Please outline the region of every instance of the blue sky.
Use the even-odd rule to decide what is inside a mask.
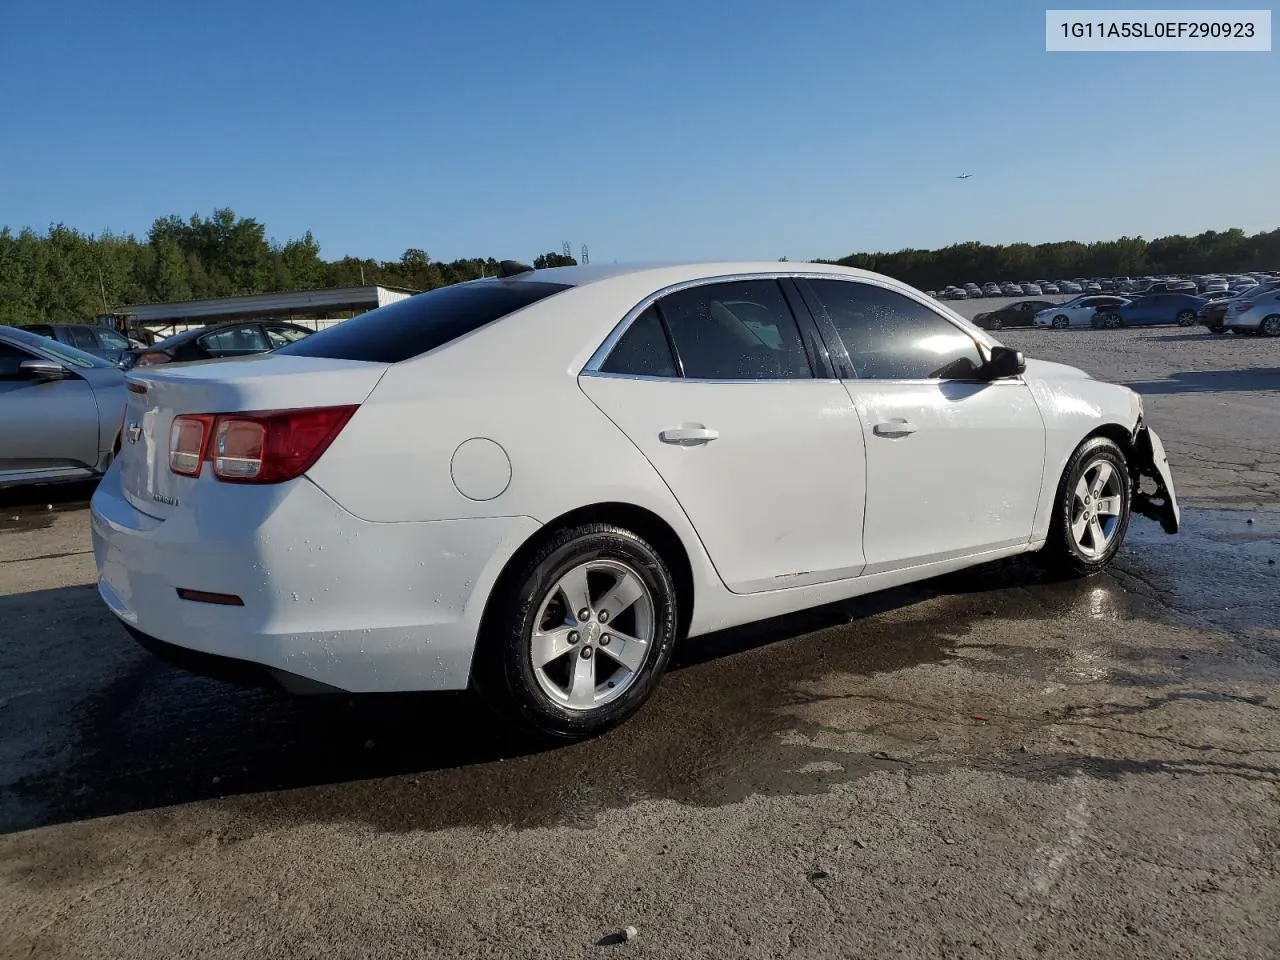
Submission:
[[[958,2],[596,2],[492,0],[484,4],[315,0],[225,0],[216,4],[71,2],[8,5],[0,32],[0,225],[45,227],[52,222],[144,235],[154,217],[227,207],[261,220],[278,240],[312,229],[327,259],[349,254],[390,259],[413,245],[442,260],[471,255],[528,258],[568,241],[589,244],[593,261],[837,256],[974,239],[991,242],[1091,239],[1243,227],[1251,231],[1280,227],[1280,124],[1275,123],[1280,53],[1070,54],[1044,52],[1044,3]]]

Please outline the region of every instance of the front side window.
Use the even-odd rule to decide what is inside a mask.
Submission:
[[[270,348],[261,330],[254,326],[225,329],[200,337],[200,345],[206,350],[212,353],[241,353],[264,352]]]
[[[270,342],[273,348],[279,348],[306,337],[309,332],[288,327],[275,325],[263,327]]]
[[[73,326],[63,328],[68,344],[83,350],[94,350],[98,348],[98,344],[92,330],[83,327]]]
[[[960,329],[922,304],[898,292],[861,282],[819,279],[806,281],[844,342],[856,375],[863,379],[890,380],[919,379],[963,379],[975,373],[983,361],[975,341]]]
[[[656,307],[651,305],[633,321],[601,366],[601,372],[641,376],[674,377],[679,374]]]
[[[668,294],[657,302],[687,377],[695,379],[742,380],[808,379],[813,376],[794,316],[776,279],[759,279],[705,284]]]
[[[126,350],[130,349],[130,345],[127,339],[115,331],[104,328],[100,328],[96,331],[99,339],[103,346],[109,349],[116,350]]]

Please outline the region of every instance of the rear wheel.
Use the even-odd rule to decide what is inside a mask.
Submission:
[[[993,330],[999,330],[1003,328],[1003,323],[1001,317],[992,317],[987,322],[987,328]]]
[[[640,537],[622,528],[600,523],[560,531],[498,585],[483,626],[473,674],[476,686],[492,707],[524,728],[551,738],[577,739],[599,734],[629,717],[653,692],[669,660],[676,635],[676,596],[673,578],[659,554]]]
[[[1118,314],[1110,314],[1105,317],[1104,324],[1107,329],[1117,329],[1123,327],[1123,320]]]
[[[1176,317],[1177,325],[1185,327],[1196,324],[1196,313],[1188,309],[1179,312]]]
[[[1041,553],[1041,559],[1053,570],[1076,576],[1088,576],[1100,572],[1108,566],[1121,546],[1129,524],[1132,486],[1126,457],[1116,443],[1104,437],[1095,437],[1084,442],[1073,454],[1064,471],[1057,491],[1048,539]]]
[[[1259,327],[1259,331],[1263,336],[1272,337],[1280,336],[1280,314],[1267,316],[1263,319]]]

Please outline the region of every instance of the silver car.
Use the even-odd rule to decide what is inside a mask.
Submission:
[[[1245,296],[1231,300],[1223,321],[1224,328],[1242,333],[1256,333],[1270,337],[1280,336],[1280,290],[1274,289],[1258,293],[1250,293]]]
[[[59,342],[16,328],[0,325],[0,487],[29,483],[87,479],[104,473],[112,460],[125,406],[124,372],[110,362]]]

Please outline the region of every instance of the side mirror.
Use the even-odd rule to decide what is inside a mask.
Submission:
[[[996,346],[992,348],[990,358],[981,370],[982,375],[989,380],[1005,379],[1019,376],[1024,373],[1026,368],[1025,359],[1021,352],[1002,346]]]
[[[19,366],[21,373],[27,378],[42,381],[49,381],[65,379],[70,376],[70,372],[60,364],[52,361],[32,359],[22,361]]]

